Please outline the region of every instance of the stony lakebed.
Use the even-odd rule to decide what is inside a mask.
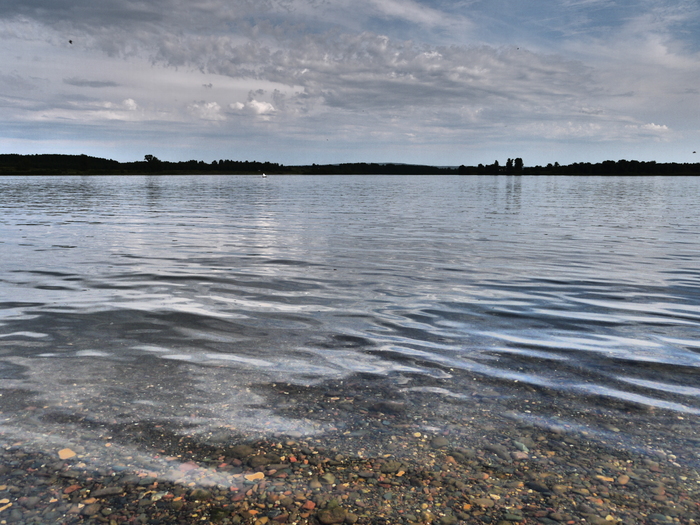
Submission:
[[[582,425],[538,424],[518,417],[518,411],[495,413],[483,409],[460,410],[434,395],[424,394],[420,410],[410,411],[404,400],[386,399],[387,392],[360,392],[348,384],[339,384],[323,392],[291,385],[275,385],[280,398],[294,394],[295,402],[284,406],[286,411],[305,412],[318,420],[345,421],[343,426],[316,436],[289,435],[245,436],[227,427],[203,433],[164,421],[105,424],[91,423],[89,418],[50,416],[67,429],[52,449],[30,440],[4,444],[0,458],[0,524],[179,524],[200,523],[229,525],[320,524],[545,524],[690,524],[700,522],[700,480],[691,441],[681,445],[692,454],[683,458],[662,447],[619,446],[635,428],[633,407],[627,407],[631,419],[625,421],[618,406],[609,410],[619,428],[597,415],[591,415],[591,425],[602,424],[607,436],[620,436],[619,442],[608,442]],[[660,424],[682,433],[693,429],[693,424],[671,412],[657,415]],[[528,405],[536,406],[537,392],[530,392]]]

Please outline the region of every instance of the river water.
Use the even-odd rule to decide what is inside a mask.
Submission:
[[[157,424],[209,440],[229,431],[244,435],[288,435],[342,440],[381,450],[384,439],[394,439],[398,428],[449,435],[464,441],[522,424],[578,432],[613,449],[662,450],[683,462],[697,464],[700,403],[700,179],[676,177],[575,177],[137,176],[129,177],[2,177],[0,190],[0,439],[51,449],[63,443],[88,447],[121,425]]]

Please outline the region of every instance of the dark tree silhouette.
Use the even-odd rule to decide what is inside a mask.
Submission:
[[[502,168],[497,160],[490,165],[447,167],[402,164],[356,163],[324,165],[286,166],[277,163],[220,159],[211,163],[195,160],[174,162],[162,161],[153,155],[145,155],[142,161],[122,162],[83,155],[42,154],[36,155],[0,154],[0,175],[61,175],[89,175],[110,174],[123,175],[151,173],[168,174],[191,174],[210,173],[233,174],[257,174],[261,172],[269,174],[354,174],[381,175],[385,174],[408,175],[497,175],[501,174],[526,175],[600,175],[604,176],[647,175],[673,175],[700,176],[700,163],[659,163],[652,161],[621,160],[617,161],[608,160],[598,163],[576,163],[568,165],[552,164],[525,167],[521,158],[510,159]]]
[[[510,157],[509,159],[508,157],[505,170],[507,174],[511,174],[513,171],[513,161]]]

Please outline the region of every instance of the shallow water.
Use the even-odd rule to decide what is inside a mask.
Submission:
[[[5,442],[22,439],[49,446],[118,423],[160,422],[184,424],[191,433],[228,429],[245,434],[323,435],[334,432],[356,436],[366,420],[392,411],[371,408],[378,399],[400,402],[403,423],[436,432],[460,433],[460,419],[472,421],[470,433],[507,425],[509,421],[581,431],[614,447],[663,447],[685,461],[696,463],[695,436],[700,408],[700,213],[700,179],[676,177],[502,177],[147,176],[139,177],[0,177],[0,434]],[[348,401],[341,411],[325,410],[313,400],[325,397]],[[381,442],[381,433],[364,437]]]

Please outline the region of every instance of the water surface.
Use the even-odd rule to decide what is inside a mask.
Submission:
[[[663,448],[687,462],[697,462],[695,433],[700,412],[700,248],[699,179],[678,177],[474,177],[137,176],[131,177],[2,177],[0,181],[0,434],[6,442],[21,439],[41,444],[93,438],[98,428],[147,422],[176,425],[206,437],[225,429],[250,435],[359,436],[377,446],[399,426],[454,435],[495,432],[513,422],[580,432],[612,447],[642,450]]]

